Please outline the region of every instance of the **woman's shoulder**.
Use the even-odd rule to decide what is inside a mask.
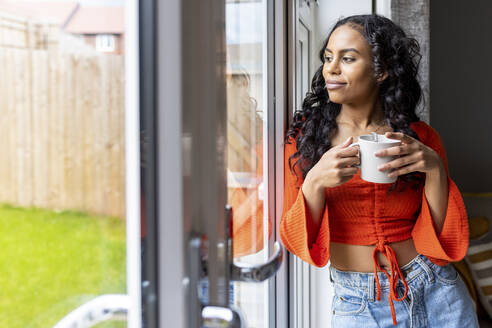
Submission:
[[[426,143],[426,141],[436,140],[434,139],[439,138],[440,138],[438,132],[431,126],[427,123],[423,121],[419,120],[420,121],[412,122],[410,126],[417,134],[422,142]]]

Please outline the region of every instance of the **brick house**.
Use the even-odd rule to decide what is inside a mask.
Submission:
[[[69,33],[83,38],[85,42],[95,47],[97,51],[119,54],[124,54],[124,33],[125,29],[124,18],[124,7],[80,7],[62,29]]]

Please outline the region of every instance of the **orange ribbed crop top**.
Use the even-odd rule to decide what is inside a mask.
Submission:
[[[301,186],[304,181],[296,165],[297,176],[291,172],[287,161],[296,150],[295,140],[291,138],[291,144],[285,144],[284,159],[284,205],[280,228],[281,240],[288,250],[310,264],[320,267],[325,266],[329,259],[330,241],[358,245],[376,245],[373,255],[374,269],[377,287],[377,299],[380,300],[380,287],[377,273],[378,269],[387,275],[391,286],[396,286],[396,280],[401,279],[405,287],[405,295],[401,298],[397,298],[394,288],[390,289],[389,304],[390,302],[394,324],[396,324],[393,302],[405,299],[407,290],[407,284],[400,271],[395,253],[389,244],[413,238],[417,252],[428,257],[435,264],[444,265],[451,261],[459,261],[465,256],[468,246],[468,218],[461,194],[454,182],[450,178],[445,151],[438,133],[422,120],[411,124],[411,128],[417,133],[421,142],[436,151],[442,159],[448,175],[448,202],[446,215],[441,232],[437,235],[429,207],[425,196],[424,187],[414,189],[408,185],[402,193],[397,189],[388,194],[388,190],[393,184],[380,184],[363,181],[360,177],[360,171],[344,184],[333,188],[326,188],[325,202],[319,231],[314,231],[311,222],[310,214],[303,195]],[[388,259],[391,264],[391,274],[381,268],[377,260],[377,252],[382,252]],[[309,236],[317,236],[312,246],[308,245]]]

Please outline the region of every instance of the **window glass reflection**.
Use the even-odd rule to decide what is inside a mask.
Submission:
[[[264,133],[266,125],[265,89],[266,83],[266,29],[265,25],[266,1],[226,1],[227,75],[227,117],[228,156],[227,161],[228,201],[233,209],[233,252],[235,260],[255,264],[264,263],[267,253],[265,236],[271,236],[271,224],[269,220],[264,222],[267,211],[264,207],[266,173],[264,169],[264,147],[268,137]],[[233,301],[244,313],[248,327],[268,327],[268,294],[267,283],[256,284],[234,282],[233,287]]]

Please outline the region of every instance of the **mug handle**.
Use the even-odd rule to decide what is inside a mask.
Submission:
[[[359,142],[355,142],[351,144],[350,143],[349,147],[355,146],[359,146],[359,154],[360,152],[360,146]],[[352,167],[356,167],[360,169],[360,167],[361,169],[360,164],[356,164],[352,165]]]

